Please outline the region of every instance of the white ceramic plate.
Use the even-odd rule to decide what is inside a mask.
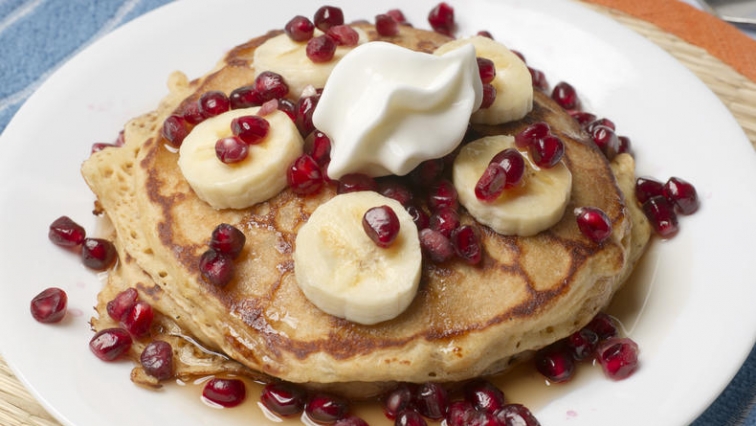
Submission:
[[[640,174],[658,177],[680,176],[696,184],[704,206],[695,216],[682,218],[680,235],[668,242],[656,241],[634,280],[613,309],[642,349],[642,367],[631,379],[615,383],[591,373],[567,388],[542,387],[541,396],[509,395],[533,406],[542,424],[560,424],[566,420],[575,425],[642,424],[686,425],[712,402],[736,372],[753,345],[756,328],[756,288],[751,281],[756,272],[749,244],[756,240],[756,155],[741,130],[716,97],[696,78],[657,47],[610,20],[569,1],[455,1],[460,36],[488,29],[497,39],[524,53],[532,66],[544,70],[552,84],[564,79],[576,86],[589,109],[616,121],[619,133],[632,137]],[[129,363],[106,364],[97,360],[86,347],[92,335],[87,324],[101,281],[75,258],[47,241],[47,227],[58,215],[69,215],[91,231],[97,226],[91,214],[93,198],[77,171],[94,141],[112,141],[126,120],[153,108],[165,92],[165,78],[176,68],[195,78],[212,67],[227,48],[281,25],[295,14],[312,15],[319,4],[305,1],[279,1],[276,8],[242,0],[215,1],[187,0],[172,4],[133,21],[99,41],[61,68],[20,110],[0,140],[0,286],[0,348],[6,360],[48,410],[66,425],[82,426],[152,424],[247,424],[251,420],[209,408],[175,387],[157,393],[141,389],[129,383]],[[330,2],[343,7],[348,20],[367,18],[399,6],[416,26],[427,28],[426,16],[436,0],[357,3],[337,0]],[[29,300],[46,286],[62,286],[70,296],[70,314],[61,325],[37,324],[29,315]]]

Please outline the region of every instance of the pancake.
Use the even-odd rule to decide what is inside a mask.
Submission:
[[[98,301],[99,317],[92,320],[95,330],[112,324],[103,306],[120,289],[132,286],[161,313],[152,331],[152,338],[170,337],[194,354],[178,367],[178,374],[230,372],[306,384],[356,396],[365,396],[393,382],[457,381],[504,371],[517,360],[579,329],[608,305],[645,249],[650,233],[648,224],[633,199],[634,167],[632,156],[621,154],[610,163],[575,121],[544,94],[536,91],[533,111],[521,121],[499,126],[474,126],[466,139],[498,134],[512,134],[537,121],[546,121],[566,145],[565,163],[573,174],[572,198],[560,223],[532,237],[503,236],[478,223],[461,208],[461,222],[479,228],[485,255],[477,267],[455,259],[441,264],[424,262],[419,292],[408,309],[397,318],[367,327],[323,313],[305,298],[296,282],[292,257],[297,231],[318,206],[337,194],[333,184],[314,195],[303,197],[287,189],[269,200],[242,210],[215,210],[196,196],[177,167],[178,155],[159,134],[164,119],[211,89],[229,92],[254,81],[253,50],[278,32],[272,32],[232,49],[211,73],[190,82],[179,72],[169,78],[169,91],[156,110],[129,122],[125,128],[125,146],[95,153],[82,165],[82,173],[114,228],[120,259]],[[224,288],[213,287],[201,278],[198,265],[213,230],[220,223],[230,223],[244,232],[248,241],[238,260],[235,278]],[[593,243],[579,232],[572,210],[580,206],[600,207],[611,219],[613,236],[602,244]],[[436,33],[402,26],[400,35],[384,40],[427,53],[450,39]],[[372,40],[380,39],[371,25],[360,24]],[[138,359],[138,344],[131,354]]]

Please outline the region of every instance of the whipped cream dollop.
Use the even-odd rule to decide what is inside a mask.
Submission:
[[[474,46],[466,45],[440,56],[415,51],[384,42],[368,42],[356,48],[344,56],[332,71],[312,118],[315,127],[330,137],[332,145],[331,160],[327,171],[330,178],[337,179],[349,173],[362,173],[375,177],[392,174],[405,175],[425,160],[442,157],[455,149],[461,141],[467,129],[471,114],[479,108],[482,100],[482,85],[480,80]]]

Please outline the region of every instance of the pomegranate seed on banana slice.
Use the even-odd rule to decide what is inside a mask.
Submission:
[[[226,164],[219,160],[215,151],[216,140],[232,136],[231,122],[234,118],[257,114],[259,107],[232,110],[205,120],[193,128],[180,147],[178,164],[182,173],[198,197],[216,209],[231,208],[238,209],[245,208],[266,200],[277,194],[287,186],[286,172],[290,164],[302,154],[304,143],[295,125],[288,115],[280,111],[275,111],[263,117],[269,122],[269,132],[259,143],[248,146],[248,155],[244,160],[231,164]]]
[[[298,232],[293,256],[296,279],[305,296],[316,306],[326,313],[361,324],[374,324],[394,318],[399,315],[410,305],[416,294],[420,278],[422,257],[417,230],[412,218],[402,205],[396,201],[372,191],[361,191],[341,194],[318,207]],[[392,209],[399,220],[399,233],[388,247],[382,248],[367,235],[362,223],[364,213],[372,208],[385,205]]]
[[[485,58],[493,61],[496,71],[496,76],[491,83],[496,90],[496,96],[491,107],[479,110],[472,115],[471,122],[476,123],[494,125],[521,119],[532,109],[533,101],[533,92],[531,75],[525,63],[504,45],[489,38],[481,36],[475,36],[469,38],[454,40],[439,47],[433,54],[440,55],[468,44],[472,44],[475,48],[477,57]]]
[[[266,71],[271,71],[282,76],[289,88],[289,98],[298,99],[306,87],[311,85],[316,88],[323,88],[334,67],[345,54],[352,50],[354,46],[338,46],[332,60],[321,63],[314,63],[306,54],[307,42],[296,42],[284,33],[268,40],[255,50],[253,60],[256,75]],[[367,33],[358,28],[354,28],[359,36],[358,45],[368,41]],[[322,35],[322,31],[316,30],[314,36]]]
[[[460,202],[479,222],[488,226],[500,234],[509,235],[531,236],[551,227],[561,219],[570,198],[573,177],[563,161],[548,169],[535,166],[528,154],[522,153],[525,160],[525,172],[519,184],[514,187],[505,189],[499,197],[491,201],[482,201],[475,195],[475,186],[495,155],[505,149],[515,147],[514,137],[506,135],[484,137],[470,143],[462,148],[453,165],[453,180]]]

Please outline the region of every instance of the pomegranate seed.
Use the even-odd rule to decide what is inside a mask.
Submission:
[[[74,247],[83,244],[86,237],[86,230],[67,216],[61,216],[50,224],[48,235],[50,241],[59,246],[66,247]]]
[[[407,409],[399,413],[396,418],[394,425],[397,426],[427,426],[427,423],[420,413],[411,409]]]
[[[531,67],[527,67],[531,75],[532,83],[534,88],[543,92],[547,92],[549,89],[549,85],[545,75],[542,71]]]
[[[439,420],[443,419],[446,413],[448,404],[448,396],[447,392],[440,384],[432,382],[427,382],[420,385],[416,392],[415,399],[418,412],[422,415],[433,420]]]
[[[445,237],[450,238],[453,230],[460,226],[460,222],[459,215],[455,209],[448,207],[438,209],[429,217],[429,228],[442,233]]]
[[[254,86],[242,86],[232,91],[229,96],[230,109],[240,109],[263,105],[264,102],[261,95],[257,92]]]
[[[207,400],[223,407],[230,408],[240,405],[246,399],[246,388],[244,382],[238,379],[230,379],[214,378],[207,382],[203,389],[202,396]]]
[[[385,416],[392,420],[396,419],[397,415],[405,409],[410,409],[413,407],[414,389],[409,384],[403,383],[398,386],[384,397],[382,403]]]
[[[327,32],[330,27],[344,24],[344,19],[343,12],[340,8],[332,6],[322,6],[315,13],[313,22],[315,26],[323,32]]]
[[[496,413],[496,417],[500,425],[511,426],[540,426],[539,422],[528,408],[520,404],[508,404]]]
[[[513,148],[508,148],[496,154],[489,163],[496,163],[506,172],[506,180],[504,188],[508,189],[518,185],[521,181],[524,175],[525,169],[525,160],[518,150]]]
[[[287,173],[287,178],[288,184],[292,191],[300,195],[305,195],[312,194],[320,190],[324,184],[324,177],[320,168],[313,158],[308,155],[304,154],[297,159],[290,167]]]
[[[496,163],[489,163],[481,176],[475,186],[474,191],[477,199],[484,202],[491,202],[497,199],[504,191],[506,183],[506,171]]]
[[[445,417],[446,425],[449,426],[468,426],[471,422],[471,416],[477,411],[469,401],[453,401],[449,406]]]
[[[122,321],[136,303],[139,296],[137,290],[133,288],[129,288],[118,293],[112,300],[107,303],[106,308],[109,316],[114,320],[119,322]]]
[[[620,147],[620,141],[616,134],[611,128],[601,125],[593,127],[590,133],[592,139],[610,162],[619,153]]]
[[[333,58],[337,46],[335,41],[332,38],[325,35],[321,35],[313,38],[308,41],[306,48],[306,55],[313,63],[322,63],[329,62]]]
[[[387,14],[378,14],[375,18],[375,24],[376,30],[379,35],[383,37],[390,37],[395,36],[399,34],[399,24],[391,15]]]
[[[168,342],[160,340],[156,340],[151,342],[145,347],[140,356],[140,362],[142,366],[147,373],[159,380],[167,380],[173,376],[173,351],[172,347]]]
[[[241,252],[246,242],[246,237],[244,233],[237,228],[229,224],[223,223],[214,228],[209,245],[210,248],[220,253],[228,255],[233,259],[237,258]]]
[[[244,142],[249,145],[260,143],[267,135],[270,127],[269,123],[266,119],[256,115],[251,116],[242,116],[233,119],[231,123],[231,129],[234,135],[235,135]]]
[[[162,136],[167,140],[169,144],[175,147],[179,147],[185,138],[190,133],[189,124],[183,116],[173,114],[165,119],[161,131]]]
[[[482,88],[483,92],[481,104],[479,108],[484,109],[490,108],[493,104],[495,100],[497,95],[497,91],[495,87],[491,84],[483,84]]]
[[[612,338],[600,343],[596,351],[596,358],[601,366],[606,376],[615,380],[621,380],[626,378],[632,374],[638,367],[638,355],[639,351],[638,346],[634,341],[628,338]]]
[[[300,133],[303,137],[307,137],[314,129],[314,126],[312,122],[312,115],[316,107],[319,100],[319,95],[315,95],[313,96],[304,96],[299,99],[297,103],[296,114],[296,118],[295,122]]]
[[[361,418],[353,415],[348,415],[348,416],[338,420],[332,424],[335,426],[370,426],[367,422]]]
[[[103,271],[109,268],[116,261],[117,253],[114,245],[108,240],[97,238],[85,238],[82,247],[81,255],[83,264],[92,270]]]
[[[485,37],[493,40],[494,38],[491,32],[487,30],[481,30],[476,33],[477,36]]]
[[[322,394],[316,394],[311,397],[305,408],[305,412],[310,419],[319,423],[332,423],[345,417],[349,409],[348,403],[344,400],[330,395]]]
[[[643,204],[650,198],[656,196],[663,196],[663,189],[664,185],[660,182],[652,178],[646,177],[640,177],[636,179],[635,190],[635,196],[639,203]]]
[[[503,392],[489,381],[480,379],[466,384],[463,391],[466,400],[470,402],[476,409],[492,414],[505,406],[505,397]]]
[[[362,222],[363,228],[368,236],[380,247],[385,248],[390,246],[394,241],[398,235],[400,230],[400,225],[399,220],[395,212],[388,206],[384,205],[371,208],[363,215]]]
[[[209,249],[201,256],[199,265],[201,275],[210,283],[219,287],[224,287],[231,281],[235,273],[235,266],[231,257],[225,254],[220,253],[213,249]]]
[[[330,162],[331,144],[330,138],[322,132],[315,130],[311,149],[309,154],[316,162],[319,166],[323,167]]]
[[[475,228],[469,225],[463,225],[453,230],[450,239],[457,255],[469,264],[474,265],[479,263],[482,259],[482,248],[479,236]]]
[[[446,179],[442,179],[432,186],[429,191],[428,200],[428,206],[432,212],[447,207],[457,210],[458,206],[458,194],[452,182]]]
[[[599,337],[597,333],[588,328],[582,328],[568,337],[567,340],[567,345],[571,350],[573,358],[578,361],[581,361],[592,357],[599,341]]]
[[[386,197],[391,198],[397,201],[405,207],[409,206],[414,201],[414,195],[412,191],[398,179],[387,178],[382,180],[378,183],[378,192]]]
[[[312,38],[313,36],[315,26],[312,21],[305,17],[298,14],[287,23],[284,28],[285,33],[294,41],[299,42],[303,42]]]
[[[449,238],[440,232],[429,228],[423,228],[419,234],[419,239],[422,250],[435,263],[442,263],[452,258],[455,254],[454,248]]]
[[[579,105],[580,105],[576,90],[568,83],[564,82],[560,82],[553,88],[551,97],[564,109],[569,110],[579,109]]]
[[[572,110],[568,112],[578,123],[583,129],[587,129],[590,124],[595,121],[597,117],[594,114],[587,112]]]
[[[496,69],[493,61],[487,58],[477,57],[477,63],[481,80],[483,84],[487,84],[492,82],[496,75]]]
[[[233,164],[242,161],[247,158],[248,155],[249,145],[242,140],[237,135],[223,138],[217,140],[215,146],[215,152],[218,159],[225,164]]]
[[[262,104],[256,115],[261,118],[269,115],[278,110],[278,106],[279,100],[277,99],[271,99]]]
[[[535,356],[535,361],[536,369],[551,382],[558,383],[562,383],[570,380],[574,376],[575,365],[572,356],[564,345],[558,342],[538,351]]]
[[[188,102],[183,106],[181,115],[188,124],[195,125],[203,121],[204,121],[205,117],[203,117],[199,109],[199,101],[194,101],[192,102]]]
[[[590,330],[597,334],[599,340],[605,340],[609,338],[614,337],[618,334],[617,324],[613,317],[605,313],[600,312],[593,318],[585,328]]]
[[[296,121],[297,113],[297,108],[296,104],[292,101],[284,98],[285,99],[279,99],[278,104],[278,109],[283,112],[287,114],[292,121]]]
[[[530,145],[528,150],[532,159],[536,165],[542,168],[550,168],[555,166],[563,157],[565,150],[564,143],[557,136],[549,135],[543,138],[535,140],[535,142]]]
[[[343,176],[339,181],[337,192],[339,194],[362,191],[377,191],[378,186],[375,180],[371,177],[365,174],[359,173],[352,173]]]
[[[259,95],[263,102],[275,99],[283,98],[289,93],[289,89],[282,76],[276,73],[269,71],[264,71],[256,77],[254,84],[255,90]]]
[[[261,398],[261,402],[266,408],[279,415],[286,417],[298,415],[303,412],[306,400],[306,393],[298,387],[290,383],[278,382],[266,384],[262,391]]]
[[[691,214],[697,211],[699,207],[699,201],[695,187],[687,181],[677,177],[672,177],[663,185],[662,193],[675,208],[676,211],[682,214],[687,215]]]
[[[52,287],[46,289],[37,295],[31,300],[30,309],[33,318],[39,322],[44,323],[56,323],[61,321],[67,313],[67,295],[65,291],[59,288]]]
[[[129,351],[133,342],[131,336],[128,331],[122,328],[108,328],[97,332],[90,341],[89,346],[91,351],[100,359],[104,361],[113,361]]]
[[[411,216],[418,230],[420,230],[428,227],[430,222],[428,214],[421,208],[414,204],[411,204],[405,207],[405,209]]]
[[[616,131],[616,126],[614,122],[607,118],[597,118],[590,122],[585,128],[590,134],[596,126],[600,126],[609,127],[612,131]]]
[[[441,159],[430,159],[432,160],[427,160],[421,163],[414,169],[410,173],[410,179],[412,183],[420,187],[427,187],[433,184],[442,175],[444,168],[444,161]]]
[[[137,301],[122,319],[120,325],[136,337],[142,337],[148,334],[154,318],[154,312],[152,306],[143,301]]]
[[[114,140],[114,144],[116,147],[120,147],[124,145],[125,145],[125,132],[126,131],[123,130],[119,131],[118,135],[115,141]]]
[[[445,2],[441,2],[431,10],[428,16],[428,21],[434,31],[451,37],[455,26],[454,8]]]
[[[679,229],[677,216],[674,210],[674,208],[664,196],[655,196],[648,199],[642,206],[644,213],[651,223],[652,227],[658,235],[664,238],[670,238],[677,234]]]
[[[632,144],[630,138],[626,136],[620,136],[618,137],[619,141],[619,144],[618,153],[626,153],[630,154],[632,151]]]
[[[227,96],[223,92],[217,91],[209,91],[202,94],[198,100],[200,113],[203,117],[208,118],[216,116],[228,111],[230,108],[230,102]]]
[[[515,135],[515,145],[520,148],[524,149],[533,144],[536,140],[544,138],[550,134],[550,128],[548,124],[544,122],[537,122],[530,125],[520,132]]]
[[[359,34],[353,28],[348,25],[335,25],[328,29],[326,35],[331,38],[335,42],[337,46],[341,46],[352,47],[357,45],[359,40]]]
[[[584,236],[597,243],[601,243],[611,236],[612,229],[612,225],[610,220],[606,213],[597,208],[591,207],[579,207],[574,210],[578,227]]]
[[[392,9],[388,11],[387,10],[386,14],[392,17],[397,23],[402,24],[408,24],[408,22],[405,16],[401,10],[399,9]]]

